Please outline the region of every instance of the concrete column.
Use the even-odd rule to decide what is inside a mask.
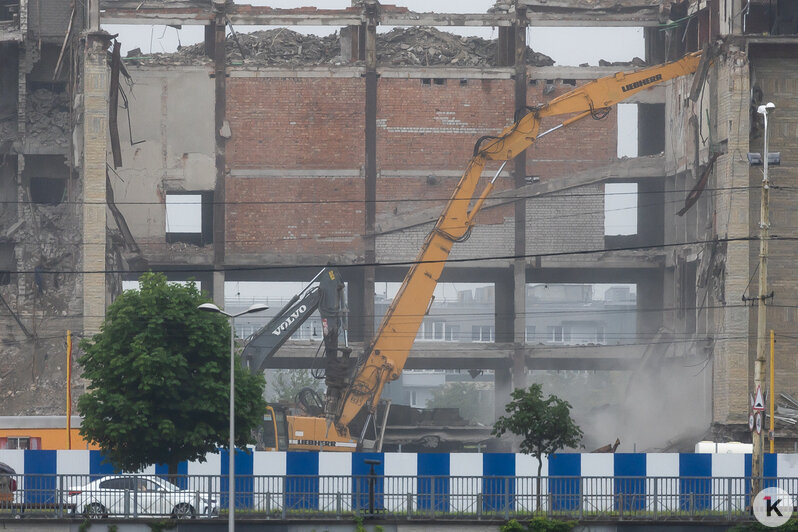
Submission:
[[[98,31],[87,33],[83,58],[83,101],[84,105],[83,142],[83,196],[82,217],[83,285],[83,327],[85,335],[97,333],[104,318],[106,298],[106,166],[108,130],[109,70],[106,51],[110,41],[109,34]]]
[[[513,336],[514,346],[512,380],[512,388],[527,388],[525,356],[526,298],[526,200],[519,200],[514,205],[514,254],[516,258],[513,262],[513,299],[514,303]],[[518,7],[516,13],[514,52],[515,76],[515,109],[523,109],[527,104],[526,30],[526,8]],[[526,151],[518,154],[514,160],[513,174],[516,189],[526,185]]]
[[[224,309],[225,295],[225,272],[219,271],[214,271],[212,275],[212,284],[211,291],[214,304]]]
[[[510,368],[503,368],[494,370],[495,414],[497,418],[501,416],[505,415],[505,406],[511,399],[510,395],[513,389],[512,382],[512,374]]]
[[[366,327],[366,323],[369,323],[371,334],[373,334],[374,325],[373,312],[373,282],[371,294],[372,307],[371,314],[364,311],[363,306],[364,302],[368,299],[364,293],[364,280],[365,276],[359,268],[355,269],[347,269],[343,274],[347,283],[349,308],[349,340],[355,342],[360,342],[364,340],[364,330]]]
[[[495,341],[498,343],[510,343],[514,341],[515,295],[513,270],[511,268],[506,271],[501,273],[496,279],[494,284],[495,290],[494,320],[495,328]]]
[[[370,342],[374,334],[373,318],[374,314],[374,293],[376,253],[376,241],[374,233],[376,221],[377,177],[376,142],[377,98],[376,44],[377,3],[367,3],[364,8],[369,21],[361,29],[365,36],[365,59],[366,63],[365,88],[365,223],[364,253],[365,264],[362,287],[362,311],[364,318],[362,322],[363,339],[366,343]]]
[[[637,334],[644,338],[652,337],[663,325],[663,313],[656,311],[666,306],[663,302],[663,285],[662,280],[664,277],[664,272],[658,271],[646,275],[638,280],[637,285],[636,305],[637,309],[636,316],[636,328]]]
[[[215,155],[216,177],[214,192],[213,221],[213,244],[214,248],[213,263],[214,267],[213,282],[213,299],[216,304],[223,308],[224,304],[224,296],[226,237],[226,140],[222,133],[226,118],[226,63],[224,2],[214,1],[215,18],[210,26],[210,30],[206,32],[206,38],[213,36],[212,47],[214,63],[215,99],[214,113],[215,139]],[[206,39],[206,50],[208,47],[210,39]]]

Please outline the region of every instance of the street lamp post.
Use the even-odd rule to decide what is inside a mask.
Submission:
[[[234,373],[235,369],[235,318],[247,314],[262,311],[270,308],[263,304],[254,304],[244,311],[234,314],[230,314],[222,310],[213,303],[205,303],[198,306],[198,309],[205,311],[223,314],[229,318],[231,331],[230,338],[230,387],[229,410],[229,469],[228,476],[229,480],[228,493],[228,505],[229,509],[228,520],[228,532],[234,532],[235,526],[235,493],[234,480],[235,476],[234,472],[235,458],[235,423],[234,419],[235,411],[234,387],[235,383]]]
[[[760,249],[758,309],[757,338],[756,356],[754,366],[754,380],[755,394],[761,389],[763,370],[765,359],[766,309],[765,300],[769,297],[767,293],[767,280],[769,225],[769,195],[770,185],[768,177],[769,156],[768,119],[768,112],[775,109],[775,105],[769,102],[765,105],[760,105],[757,110],[764,117],[764,153],[762,158],[764,165],[764,170],[762,184],[760,222]],[[760,492],[763,473],[763,435],[755,430],[752,434],[752,463],[751,496],[755,496]],[[776,399],[770,396],[770,401]]]

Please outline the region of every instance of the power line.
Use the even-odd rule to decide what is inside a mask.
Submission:
[[[481,257],[459,258],[450,258],[443,260],[417,261],[416,260],[346,264],[327,263],[323,264],[291,264],[248,266],[236,266],[201,268],[169,268],[163,272],[168,273],[193,273],[264,271],[298,268],[315,268],[319,269],[332,266],[342,269],[370,267],[382,267],[411,266],[424,263],[432,264],[439,263],[476,263],[496,260],[531,259],[570,256],[576,256],[624,251],[641,251],[672,248],[690,245],[698,245],[720,243],[759,241],[757,236],[711,239],[673,243],[631,246],[554,252],[504,255],[493,255]],[[41,269],[37,270],[10,270],[9,273],[24,274],[118,274],[145,273],[153,270],[54,270]],[[771,237],[771,240],[780,240],[789,241],[798,240],[798,237]]]
[[[444,202],[450,200],[450,196],[442,197],[391,198],[372,200],[358,199],[322,200],[292,200],[228,201],[221,202],[215,201],[205,203],[201,201],[180,203],[175,206],[223,205],[228,206],[255,205],[319,205],[389,203],[417,203]],[[682,193],[689,193],[693,189],[680,189],[678,190],[656,190],[629,192],[612,192],[608,193],[598,192],[570,192],[566,191],[546,192],[508,197],[492,197],[488,200],[548,199],[554,197],[570,198],[577,197],[639,196],[660,195]],[[139,206],[143,205],[166,206],[163,201],[113,201],[116,206]],[[746,186],[705,188],[705,192],[729,191],[740,190],[758,189],[760,187]],[[51,205],[29,200],[1,200],[0,205]],[[105,201],[67,201],[58,202],[59,205],[108,205]],[[478,196],[467,198],[460,198],[459,201],[470,201],[477,200]],[[568,190],[573,190],[597,184],[597,183],[576,186]],[[508,192],[514,189],[497,189],[497,192]],[[182,193],[178,195],[193,195]]]

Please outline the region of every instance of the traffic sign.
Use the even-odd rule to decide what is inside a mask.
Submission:
[[[761,434],[762,430],[763,423],[762,418],[762,413],[760,412],[756,412],[755,416],[755,429],[757,434]]]
[[[757,388],[753,405],[752,410],[756,411],[761,412],[765,410],[764,402],[764,398],[762,394],[761,386],[758,385]]]
[[[754,430],[755,423],[754,414],[752,413],[750,414],[749,415],[748,422],[749,430],[752,431]]]

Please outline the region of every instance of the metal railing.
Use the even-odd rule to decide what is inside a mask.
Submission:
[[[730,521],[750,519],[750,477],[539,477],[479,476],[389,476],[383,475],[321,476],[239,476],[235,480],[236,518],[282,519],[335,518],[369,515],[398,518],[493,520],[520,519],[535,515],[583,520],[602,519],[666,520],[670,519]],[[166,476],[120,475],[29,475],[13,476],[18,489],[11,494],[0,492],[0,518],[29,515],[58,518],[79,517],[178,517],[211,518],[228,513],[228,478],[224,475],[181,475],[168,478],[173,484],[165,483]],[[763,487],[777,486],[794,495],[798,493],[798,478],[764,478]]]

